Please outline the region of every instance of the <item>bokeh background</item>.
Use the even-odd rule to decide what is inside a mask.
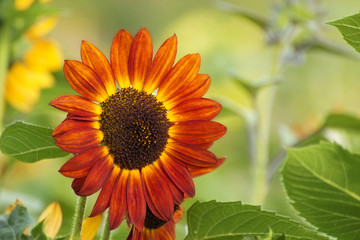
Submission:
[[[61,9],[57,25],[50,37],[56,40],[61,48],[66,59],[80,60],[80,47],[82,39],[95,44],[108,58],[113,37],[120,29],[124,28],[134,35],[143,27],[147,28],[152,38],[155,52],[166,39],[176,33],[178,40],[178,60],[186,54],[198,52],[201,56],[201,73],[209,73],[212,79],[212,84],[206,96],[222,102],[225,97],[237,103],[240,108],[252,109],[253,105],[250,95],[246,91],[232,81],[231,74],[236,74],[254,82],[260,81],[267,76],[271,62],[271,48],[267,45],[264,33],[257,25],[247,19],[220,9],[219,2],[206,0],[167,0],[132,0],[107,0],[99,1],[77,0],[53,0],[51,4]],[[296,136],[304,136],[316,129],[331,111],[349,113],[359,116],[360,62],[356,60],[326,52],[313,50],[306,53],[301,60],[287,68],[278,87],[271,120],[270,157],[274,157],[285,143],[284,137],[289,131]],[[252,180],[246,122],[244,118],[229,111],[225,110],[215,119],[228,127],[228,133],[210,148],[219,157],[226,156],[227,160],[221,167],[214,172],[196,179],[196,198],[187,201],[184,205],[187,210],[195,200],[240,201],[251,204]],[[51,202],[58,201],[62,207],[64,219],[60,234],[69,233],[76,199],[71,187],[71,180],[58,173],[58,169],[69,157],[63,159],[45,160],[32,164],[17,162],[10,170],[1,183],[0,196],[0,213],[18,198],[27,206],[31,216],[38,216],[42,209]],[[19,119],[36,124],[53,128],[61,122],[65,114],[49,106],[48,102],[59,95],[74,93],[61,71],[56,74],[56,86],[42,91],[41,99],[30,114],[22,114],[8,106],[5,118],[5,125]],[[359,0],[327,0],[319,2],[324,12],[324,16],[322,33],[325,39],[351,52],[352,51],[341,38],[340,33],[334,28],[324,23],[354,14],[360,10]],[[296,218],[296,214],[289,204],[280,180],[280,175],[276,174],[269,184],[269,193],[262,207]],[[270,17],[275,6],[283,1],[240,0],[227,2]],[[121,227],[113,233],[114,239],[123,239],[128,233],[125,222]],[[177,225],[178,238],[182,239],[186,233],[186,220]],[[92,196],[88,202],[87,213],[89,213],[97,196]]]

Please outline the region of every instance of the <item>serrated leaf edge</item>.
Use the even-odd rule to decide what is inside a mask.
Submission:
[[[312,229],[307,228],[302,225],[299,221],[294,220],[287,216],[281,215],[274,211],[264,210],[260,206],[256,205],[244,204],[240,201],[234,202],[218,202],[215,200],[211,200],[213,201],[204,202],[205,204],[216,203],[225,204],[238,203],[245,207],[245,206],[249,206],[254,208],[253,212],[259,212],[282,218],[284,218],[285,219],[278,221],[280,222],[286,220],[294,224],[297,224],[299,228],[301,228],[305,231],[307,231],[323,237],[323,238],[327,238],[329,237],[323,234],[324,233],[317,232]],[[214,236],[202,238],[194,238],[194,240],[203,240],[217,238],[222,236],[224,235],[214,235]],[[229,236],[241,236],[245,234],[247,235],[256,234],[260,234],[257,232],[253,232],[255,233],[234,234],[228,233]],[[202,203],[200,201],[196,201],[191,207],[188,211],[188,218],[190,217],[189,210],[194,207]],[[292,237],[296,239],[303,239],[305,238],[293,235],[285,234],[287,236]],[[199,223],[197,226],[196,232],[194,229],[194,233],[199,231]],[[201,216],[204,216],[209,210],[204,213],[204,211]],[[234,214],[230,216],[233,216],[237,214]],[[189,236],[190,232],[189,233],[187,237]],[[213,210],[214,208],[210,209]]]

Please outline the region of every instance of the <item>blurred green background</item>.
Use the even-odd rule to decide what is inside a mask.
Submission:
[[[57,26],[50,36],[58,42],[66,59],[80,60],[80,47],[82,39],[95,44],[108,58],[113,37],[120,29],[124,28],[134,35],[143,27],[147,28],[152,38],[155,52],[166,39],[176,33],[178,38],[178,59],[188,53],[198,52],[201,56],[201,73],[209,73],[212,79],[212,84],[206,96],[221,101],[225,96],[246,109],[252,109],[251,96],[242,88],[234,84],[229,74],[235,73],[253,82],[261,81],[268,74],[271,63],[271,49],[267,46],[264,33],[259,27],[247,19],[219,9],[217,1],[197,0],[168,1],[158,0],[135,0],[131,1],[119,0],[88,1],[54,0],[51,4],[60,8],[61,12]],[[321,51],[308,51],[302,60],[286,69],[282,77],[275,99],[271,125],[270,157],[274,157],[284,143],[280,136],[283,129],[289,129],[300,136],[308,134],[322,123],[327,114],[333,111],[360,115],[359,104],[360,74],[359,61]],[[240,201],[251,203],[251,179],[249,148],[246,129],[246,123],[243,118],[228,111],[224,111],[215,119],[228,127],[228,133],[210,148],[219,157],[226,156],[227,160],[221,167],[212,173],[195,179],[196,197],[184,203],[186,210],[195,200]],[[27,206],[32,216],[38,216],[42,209],[51,202],[58,201],[61,205],[64,216],[64,222],[60,234],[66,234],[70,228],[76,197],[71,188],[71,180],[58,173],[58,169],[68,158],[52,160],[44,160],[35,164],[15,163],[2,184],[0,195],[0,213],[17,198]],[[56,74],[57,82],[54,88],[44,90],[39,102],[30,114],[22,114],[8,107],[5,121],[6,125],[17,119],[54,128],[63,120],[65,114],[49,106],[48,102],[59,95],[74,93],[61,72]],[[352,51],[341,38],[340,33],[334,28],[324,23],[354,14],[360,9],[359,0],[328,0],[320,2],[324,11],[323,34],[328,41]],[[263,207],[290,216],[295,216],[284,193],[278,173],[270,183],[268,195]],[[283,1],[235,0],[229,2],[265,16],[271,15],[274,5]],[[128,234],[125,222],[113,235],[120,238]],[[185,220],[177,226],[178,239],[185,237]],[[91,196],[87,209],[87,214],[91,209],[96,197]]]

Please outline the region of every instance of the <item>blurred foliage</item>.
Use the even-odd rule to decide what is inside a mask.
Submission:
[[[243,83],[239,84],[230,76],[241,77],[247,85],[253,88],[266,82],[273,49],[268,43],[274,42],[285,29],[287,22],[296,20],[308,24],[318,24],[322,30],[320,41],[318,32],[300,31],[296,39],[298,43],[312,41],[312,45],[299,44],[297,50],[312,49],[307,55],[299,54],[297,64],[288,67],[283,73],[275,100],[271,128],[271,157],[275,157],[284,142],[278,133],[281,126],[286,126],[290,133],[296,135],[299,128],[308,135],[319,129],[330,112],[349,113],[355,116],[360,116],[359,107],[360,95],[358,95],[360,70],[351,49],[343,43],[338,32],[324,23],[353,13],[358,6],[358,0],[349,0],[345,3],[334,0],[324,1],[317,22],[306,22],[313,15],[300,6],[289,5],[284,8],[279,8],[280,1],[232,1],[227,2],[247,11],[248,15],[224,11],[212,2],[205,0],[193,1],[189,0],[179,1],[172,0],[165,2],[160,0],[110,1],[101,2],[81,0],[77,1],[66,0],[58,1],[54,0],[54,5],[64,10],[59,17],[59,22],[51,36],[58,41],[67,59],[80,59],[80,48],[81,40],[86,40],[94,44],[108,56],[112,38],[118,30],[124,28],[135,34],[141,27],[147,27],[152,35],[154,50],[168,37],[176,33],[179,41],[178,48],[178,59],[188,53],[199,52],[202,59],[201,72],[210,74],[213,82],[206,97],[226,100],[238,107],[230,107],[219,115],[217,120],[228,127],[228,133],[211,148],[219,156],[226,155],[227,159],[221,167],[212,173],[195,179],[197,197],[184,203],[185,210],[197,200],[238,201],[249,202],[251,189],[249,168],[250,164],[251,151],[248,147],[246,121],[230,110],[236,108],[250,114],[253,107],[252,98]],[[17,198],[21,199],[28,208],[31,215],[37,216],[47,203],[57,200],[62,207],[64,220],[59,235],[69,233],[75,202],[75,196],[71,188],[71,180],[56,173],[67,158],[54,160],[46,160],[31,165],[19,162],[12,166],[5,179],[1,179],[0,202],[0,212]],[[48,102],[58,95],[75,93],[65,79],[62,72],[55,74],[56,82],[53,88],[42,91],[41,97],[31,113],[23,114],[8,106],[4,122],[8,125],[17,119],[52,128],[59,124],[65,115],[48,106]],[[275,210],[280,213],[290,216],[296,215],[287,202],[278,174],[270,182],[270,191],[263,208]],[[114,234],[114,239],[123,239],[128,234],[124,222]],[[179,239],[184,239],[186,217],[176,226]],[[264,35],[262,30],[270,25],[275,26],[272,32]],[[88,202],[89,206],[94,204],[97,196],[92,196]],[[254,21],[253,12],[258,16],[258,22]],[[289,8],[296,8],[295,13]],[[224,110],[226,105],[223,100]]]

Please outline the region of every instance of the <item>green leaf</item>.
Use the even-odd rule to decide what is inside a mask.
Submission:
[[[343,36],[343,37],[347,42],[350,45],[357,51],[360,52],[360,13],[354,15],[343,18],[329,23],[329,24],[334,26],[337,27]]]
[[[351,130],[355,130],[360,131],[360,119],[357,118],[357,117],[347,114],[330,114],[327,118],[325,123],[324,126],[330,128],[342,128]]]
[[[10,125],[5,129],[0,138],[0,150],[5,154],[9,156],[17,159],[24,162],[29,162],[29,163],[38,161],[42,159],[56,158],[61,157],[68,155],[68,154],[55,145],[55,142],[51,135],[52,131],[51,129],[46,128],[22,122],[15,122],[14,124]]]
[[[43,230],[43,224],[44,222],[42,221],[38,223],[31,231],[31,239],[34,240],[47,240],[47,237]]]
[[[16,238],[14,230],[10,227],[6,225],[7,226],[1,226],[0,224],[0,240],[16,240]]]
[[[267,235],[254,235],[246,236],[245,235],[244,240],[274,240],[274,239],[278,240],[278,238],[274,238],[273,233],[274,232],[270,229]]]
[[[292,204],[302,217],[315,226],[321,231],[339,239],[360,239],[360,155],[352,154],[336,144],[325,142],[320,144],[298,149],[289,149],[285,165],[282,171],[283,182],[288,195],[292,201]]]
[[[327,239],[329,238],[317,234],[317,233],[304,227],[298,222],[292,220],[287,217],[281,216],[269,211],[261,210],[259,206],[255,206],[243,204],[240,202],[231,202],[221,203],[213,201],[202,203],[197,202],[187,211],[187,220],[189,229],[189,233],[186,240],[203,240],[208,239],[217,240],[234,240],[245,239],[249,236],[254,235],[265,237],[269,235],[269,229],[271,229],[275,239],[285,234],[286,238],[290,240],[297,239],[307,240],[314,239]]]
[[[0,240],[22,239],[22,235],[25,229],[31,224],[32,220],[30,216],[28,214],[26,208],[20,205],[16,205],[16,207],[9,213],[11,214],[4,214],[0,216]]]

